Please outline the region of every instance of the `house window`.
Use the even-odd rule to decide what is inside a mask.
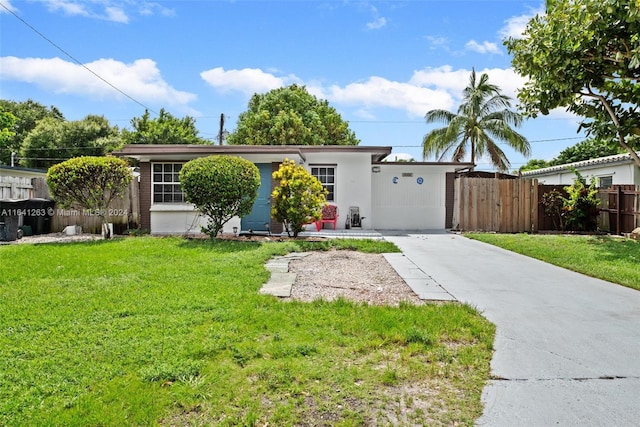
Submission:
[[[326,199],[329,202],[335,202],[335,196],[336,184],[335,180],[336,166],[315,166],[311,165],[311,174],[315,177],[321,182],[323,186],[328,192]]]
[[[599,187],[604,189],[609,188],[612,186],[612,176],[602,176],[604,177],[599,177]]]
[[[152,166],[152,177],[153,199],[153,203],[184,203],[184,193],[182,192],[179,180],[179,173],[183,165],[182,163],[154,163]]]

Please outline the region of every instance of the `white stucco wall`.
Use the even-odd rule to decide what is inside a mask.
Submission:
[[[207,219],[196,210],[192,204],[153,204],[150,210],[150,217],[152,234],[166,235],[201,234],[201,227],[207,225]],[[234,226],[240,228],[240,219],[236,216],[224,225],[223,233],[232,233]]]
[[[360,215],[365,218],[362,222],[362,229],[372,229],[371,190],[371,153],[323,153],[306,153],[304,160],[295,156],[289,156],[310,171],[312,166],[332,165],[336,167],[335,201],[331,203],[338,205],[339,217],[337,224],[337,229],[344,229],[349,207],[356,206],[360,208]],[[150,211],[151,230],[153,234],[195,234],[200,233],[200,226],[206,224],[206,218],[199,215],[191,204],[152,204]],[[277,162],[282,162],[286,156],[268,156],[247,155],[247,160],[260,163]],[[240,228],[240,218],[235,217],[225,224],[223,232],[232,234],[234,226]],[[316,230],[313,226],[308,230]]]
[[[387,229],[410,230],[444,229],[446,220],[446,173],[455,171],[457,166],[449,164],[440,165],[413,163],[399,163],[394,164],[378,164],[380,171],[371,173],[373,186],[373,228],[382,230]]]
[[[597,178],[611,176],[613,185],[620,184],[631,184],[640,185],[640,168],[633,163],[615,163],[611,164],[605,164],[582,167],[575,168],[588,180],[592,177]],[[557,185],[571,185],[574,181],[575,175],[571,170],[564,169],[557,171],[551,171],[543,174],[533,175],[529,177],[536,178],[540,184]]]
[[[337,229],[344,229],[350,206],[359,207],[361,217],[365,217],[361,224],[363,229],[373,229],[373,215],[371,207],[372,194],[371,171],[371,153],[343,153],[338,156],[333,153],[308,153],[304,168],[310,171],[312,166],[331,165],[336,165],[336,175],[335,200],[333,204],[337,205],[339,214]]]

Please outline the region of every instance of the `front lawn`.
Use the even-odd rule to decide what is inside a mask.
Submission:
[[[286,302],[257,293],[269,274],[263,265],[269,257],[303,249],[326,248],[327,243],[204,241],[189,241],[179,238],[142,237],[84,243],[0,246],[0,425],[91,425],[112,426],[135,425],[344,425],[472,425],[482,412],[480,394],[488,375],[495,328],[470,307],[457,304],[428,304],[423,306],[375,307],[345,301],[304,303]],[[395,251],[390,243],[342,241],[336,244],[371,251]]]
[[[640,242],[616,237],[602,236],[560,235],[498,234],[468,233],[467,237],[488,243],[562,267],[594,277],[623,285],[640,291]]]

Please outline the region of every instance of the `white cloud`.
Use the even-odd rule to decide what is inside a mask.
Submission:
[[[33,84],[55,93],[62,93],[101,99],[112,98],[123,99],[124,95],[105,82],[109,83],[128,95],[140,102],[154,103],[159,105],[184,106],[198,98],[195,94],[177,90],[164,81],[155,62],[149,59],[140,59],[128,64],[111,59],[102,59],[88,63],[83,66],[57,58],[20,58],[9,56],[0,58],[1,79],[19,81]],[[86,68],[91,70],[105,81],[90,72]]]
[[[429,42],[431,51],[432,50],[439,49],[443,49],[447,51],[449,50],[449,45],[450,41],[447,38],[443,37],[429,36],[425,36],[425,39]]]
[[[410,117],[422,117],[428,111],[434,109],[454,110],[460,101],[463,89],[468,85],[471,70],[463,69],[453,69],[451,65],[415,71],[408,81],[396,81],[377,76],[372,76],[365,80],[344,85],[332,85],[326,86],[316,81],[306,83],[306,87],[309,93],[321,99],[327,99],[331,104],[356,107],[355,114],[362,118],[373,119],[375,115],[373,110],[381,108],[389,108],[404,112]],[[222,92],[239,92],[247,96],[257,93],[262,93],[294,83],[305,84],[302,80],[294,76],[278,76],[276,71],[271,73],[256,69],[225,70],[219,67],[201,73],[202,78],[211,86]],[[510,69],[494,69],[476,70],[478,74],[485,72],[490,76],[490,81],[499,86],[503,93],[515,99],[517,89],[523,85],[524,80]]]
[[[387,25],[387,21],[385,17],[383,17],[379,16],[378,10],[375,6],[371,6],[370,10],[371,10],[373,16],[373,20],[365,25],[368,30],[375,30],[383,28]]]
[[[121,23],[128,23],[129,19],[125,12],[121,8],[113,7],[106,7],[105,9],[106,15],[105,19],[109,21]]]
[[[505,21],[505,26],[499,30],[499,35],[504,39],[511,37],[514,38],[522,38],[525,29],[528,22],[536,15],[546,13],[543,7],[539,8],[534,10],[532,9],[529,13],[517,16],[512,17]]]
[[[348,105],[364,106],[368,109],[385,107],[406,111],[411,117],[421,117],[429,110],[437,108],[452,108],[454,99],[444,91],[421,87],[408,83],[393,81],[380,77],[374,76],[363,82],[349,84],[344,87],[332,86],[326,90],[326,98],[331,102]]]
[[[159,3],[153,2],[144,2],[138,5],[139,8],[138,11],[140,15],[147,16],[158,14],[169,17],[175,16],[175,10],[168,8],[163,5]]]
[[[257,69],[248,68],[237,70],[226,70],[220,66],[200,73],[200,75],[209,85],[223,92],[234,91],[238,91],[250,96],[256,93],[261,93],[293,83],[299,82],[298,78],[292,75],[291,76],[277,77],[273,74]]]
[[[502,52],[498,46],[494,43],[486,41],[479,43],[473,39],[465,44],[465,49],[473,51],[483,54],[487,53],[498,54],[502,54]]]
[[[436,68],[426,68],[415,72],[409,82],[417,86],[430,87],[448,92],[452,96],[459,101],[462,95],[462,92],[469,82],[469,77],[472,70],[460,69],[455,70],[450,66],[444,66]],[[492,69],[476,70],[477,75],[484,73],[488,74],[489,78],[489,82],[498,86],[503,94],[509,96],[515,100],[517,89],[524,85],[525,79],[516,73],[510,68],[505,69],[497,68]]]
[[[16,12],[18,10],[12,5],[10,0],[0,0],[0,13]]]
[[[111,0],[81,1],[83,0],[43,0],[43,4],[45,4],[48,10],[53,13],[60,12],[68,16],[75,16],[103,20],[125,24],[129,23],[129,16],[124,8],[125,5],[130,6],[129,2],[115,2]],[[149,10],[148,8],[144,9],[144,3],[139,13],[144,14],[144,10]]]
[[[46,0],[45,3],[49,11],[54,12],[61,11],[65,14],[71,16],[83,16],[87,17],[91,15],[89,11],[86,8],[86,4],[81,4],[73,1],[61,0]]]
[[[386,18],[382,17],[379,17],[366,24],[367,29],[372,30],[380,29],[385,27],[387,23]]]

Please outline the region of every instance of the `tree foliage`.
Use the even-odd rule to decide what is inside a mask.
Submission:
[[[187,201],[194,204],[202,213],[208,216],[208,225],[201,230],[214,238],[221,232],[225,223],[235,216],[245,216],[251,212],[260,184],[260,176],[258,168],[252,162],[238,157],[214,155],[189,161],[181,169],[179,179]]]
[[[319,180],[312,175],[302,166],[297,164],[292,160],[285,159],[277,171],[273,173],[273,179],[279,181],[279,185],[272,191],[272,205],[271,214],[273,218],[284,224],[288,235],[295,237],[304,229],[304,225],[321,218],[322,209],[326,204],[326,197],[327,191],[322,185]]]
[[[541,204],[546,215],[551,217],[555,226],[560,228],[561,231],[586,231],[588,232],[597,230],[597,220],[599,213],[598,207],[600,203],[596,181],[595,177],[591,177],[589,184],[584,177],[576,170],[572,169],[576,176],[573,184],[569,186],[564,186],[564,194],[557,190],[553,190],[547,193],[543,194]]]
[[[108,227],[109,219],[109,208],[113,200],[124,195],[127,188],[133,177],[132,173],[125,161],[114,157],[96,157],[84,156],[70,159],[49,168],[46,179],[52,196],[62,208],[80,208],[100,217],[102,222],[102,227],[105,238],[110,238],[110,232]]]
[[[534,170],[552,166],[561,165],[613,155],[620,154],[624,151],[615,141],[613,143],[593,138],[589,138],[580,142],[561,151],[558,156],[549,161],[538,159],[532,159],[518,169],[522,172],[530,170]]]
[[[264,94],[254,94],[249,102],[247,111],[240,114],[236,130],[229,135],[227,139],[228,144],[234,145],[358,145],[360,141],[355,136],[354,132],[349,129],[348,123],[343,120],[338,112],[324,100],[320,100],[308,93],[305,86],[294,85],[273,90]]]
[[[518,170],[518,171],[523,172],[527,171],[540,169],[545,168],[550,166],[549,162],[545,160],[541,159],[530,159],[527,163],[521,166]]]
[[[619,145],[592,138],[589,138],[574,145],[566,148],[560,152],[558,156],[553,159],[550,163],[550,165],[559,165],[577,162],[602,157],[618,154],[622,154],[623,150]]]
[[[530,20],[522,38],[510,38],[505,43],[513,58],[512,63],[515,71],[529,79],[518,95],[525,114],[534,118],[540,113],[546,115],[551,109],[562,107],[586,119],[582,124],[592,136],[605,140],[616,138],[621,147],[628,151],[640,167],[640,159],[634,150],[640,149],[640,112],[638,104],[640,93],[640,0],[555,0],[547,2],[547,15],[539,15]]]
[[[4,148],[8,146],[10,142],[16,134],[15,130],[16,117],[10,112],[0,110],[0,147]]]
[[[187,116],[181,119],[174,116],[161,108],[158,118],[150,119],[150,114],[148,110],[140,117],[136,117],[131,120],[131,124],[134,130],[130,131],[126,129],[122,129],[122,139],[125,144],[205,144],[207,141],[199,137],[195,120],[191,117]]]
[[[450,112],[446,110],[430,110],[425,117],[427,123],[444,122],[447,126],[430,132],[423,138],[423,154],[425,158],[434,154],[441,160],[452,150],[452,160],[458,162],[464,160],[469,151],[471,163],[475,163],[477,158],[487,154],[495,167],[499,170],[504,171],[508,169],[510,164],[505,154],[498,145],[497,141],[504,141],[512,148],[526,156],[530,154],[530,146],[526,138],[515,131],[511,126],[517,127],[521,125],[522,119],[521,115],[511,110],[510,98],[500,93],[499,87],[488,82],[488,75],[484,73],[477,80],[475,70],[472,70],[468,86],[464,89],[463,100],[456,114]]]
[[[20,152],[22,166],[46,169],[59,162],[76,157],[87,156],[102,156],[112,151],[121,144],[119,128],[110,126],[108,120],[102,116],[89,115],[82,120],[76,121],[66,121],[48,117],[39,120],[35,128],[29,132],[22,145]]]
[[[46,117],[60,121],[64,121],[64,117],[60,111],[54,107],[47,107],[31,100],[20,102],[5,100],[0,100],[0,112],[11,113],[15,118],[15,122],[12,127],[13,135],[0,141],[0,164],[10,164],[11,152],[20,153],[24,141],[27,136],[36,126],[39,121]]]

